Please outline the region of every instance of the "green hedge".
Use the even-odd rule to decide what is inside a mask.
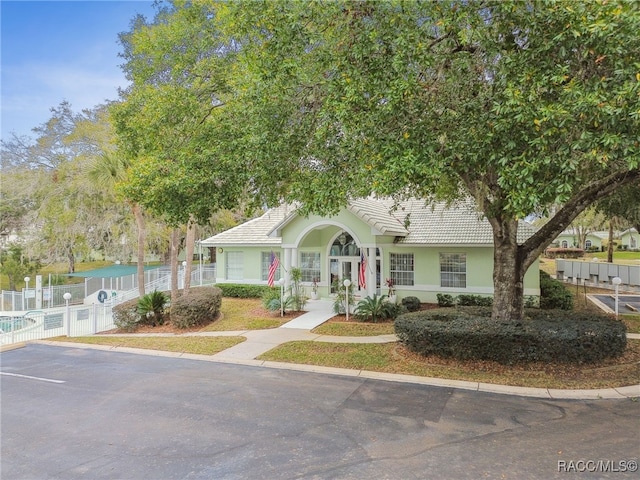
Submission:
[[[238,284],[215,284],[222,292],[222,297],[245,298],[260,298],[273,287],[271,287],[264,285]]]
[[[180,296],[171,304],[170,318],[171,324],[178,328],[188,328],[210,322],[216,319],[220,309],[222,298],[222,292],[220,288],[214,287],[198,287],[187,290],[187,293]]]
[[[540,308],[545,309],[553,309],[572,310],[573,306],[573,297],[569,291],[562,282],[552,278],[549,274],[541,270],[540,273]]]
[[[527,310],[527,319],[521,322],[500,322],[490,319],[490,309],[475,308],[471,310],[459,308],[422,311],[400,315],[395,322],[395,331],[400,341],[411,350],[423,355],[435,354],[443,357],[464,360],[490,360],[505,364],[533,362],[590,363],[621,355],[626,347],[626,327],[623,323],[602,315],[556,310]]]

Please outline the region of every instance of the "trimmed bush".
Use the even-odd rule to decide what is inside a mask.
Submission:
[[[572,310],[573,306],[573,297],[569,291],[562,282],[552,278],[549,274],[541,270],[540,273],[540,309],[553,309]]]
[[[521,322],[498,322],[491,319],[489,309],[474,311],[472,315],[467,309],[452,309],[415,312],[399,316],[395,322],[395,331],[400,341],[411,350],[422,355],[434,355],[462,360],[488,360],[506,364],[534,362],[580,363],[591,363],[622,355],[626,347],[626,329],[625,324],[605,316],[588,313],[553,310],[544,311],[532,309],[527,311],[528,318]]]
[[[493,297],[482,296],[478,295],[472,295],[460,294],[456,299],[457,304],[460,306],[493,306]]]
[[[455,306],[455,300],[453,296],[449,294],[442,294],[438,293],[436,296],[437,298],[437,302],[440,307],[451,307]]]
[[[406,309],[407,311],[412,312],[420,310],[421,306],[421,302],[420,301],[417,297],[413,296],[410,296],[402,298],[401,303]]]
[[[142,318],[142,317],[138,311],[138,299],[136,298],[119,304],[113,307],[112,312],[113,321],[117,328],[130,332],[135,331],[138,327]]]
[[[218,315],[222,300],[222,292],[220,288],[214,287],[200,287],[191,289],[186,293],[179,297],[172,303],[171,308],[170,320],[172,325],[178,328],[189,328],[207,323],[213,321]]]
[[[273,288],[266,285],[236,284],[216,284],[216,287],[220,289],[223,297],[242,298],[261,298],[265,292],[270,290]]]

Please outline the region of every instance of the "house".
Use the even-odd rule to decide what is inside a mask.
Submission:
[[[563,231],[552,244],[560,248],[581,248],[584,250],[601,250],[604,241],[608,240],[608,232],[602,231],[595,231],[587,233],[584,241],[584,245],[581,245],[580,236],[576,230],[572,228]]]
[[[626,230],[620,234],[620,239],[622,248],[626,250],[636,250],[640,249],[640,234],[635,228],[631,228]]]
[[[287,287],[289,283],[287,273],[293,266],[301,269],[303,283],[309,291],[315,281],[321,297],[330,297],[335,291],[335,280],[351,279],[355,295],[361,297],[388,293],[386,279],[392,279],[398,297],[415,296],[424,302],[437,302],[437,293],[483,295],[493,295],[493,236],[490,224],[469,202],[447,207],[443,204],[427,205],[421,200],[409,200],[395,205],[391,199],[366,198],[353,201],[336,216],[300,215],[292,205],[284,205],[271,209],[261,216],[202,241],[202,246],[217,248],[217,283],[267,284],[272,254],[280,259],[275,279],[283,278]],[[524,295],[539,296],[539,267],[537,261],[525,275]],[[535,231],[534,227],[522,221],[518,241],[522,242]]]

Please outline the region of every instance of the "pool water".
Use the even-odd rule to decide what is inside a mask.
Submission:
[[[0,331],[5,333],[21,329],[27,327],[31,322],[23,317],[0,317]]]

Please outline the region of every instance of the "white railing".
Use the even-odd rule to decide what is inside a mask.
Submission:
[[[28,324],[23,328],[13,329],[0,333],[0,345],[17,343],[60,336],[81,336],[90,335],[115,328],[112,317],[111,307],[96,304],[87,306],[73,306],[43,310],[22,312],[13,312],[11,317],[0,317],[0,323],[6,325],[11,319],[15,321],[21,318],[26,319]]]
[[[126,299],[119,299],[118,303],[138,296],[138,290],[137,277],[129,275],[111,279],[87,278],[84,283],[67,285],[42,286],[42,297],[37,301],[35,288],[24,289],[19,292],[4,290],[0,292],[0,311],[4,312],[33,310],[37,308],[53,308],[65,306],[64,293],[71,293],[72,297],[71,304],[79,303],[85,298],[101,290],[119,291],[118,296],[121,297],[126,294]],[[170,269],[166,267],[145,271],[145,292],[151,292],[155,289],[160,290],[170,290]],[[191,273],[191,285],[206,285],[215,283],[216,273],[215,263],[207,265],[195,265]],[[185,278],[180,270],[178,274],[179,283]]]
[[[82,336],[91,335],[116,328],[112,316],[112,306],[139,297],[137,288],[123,292],[119,292],[117,296],[101,304],[81,305],[73,305],[35,310],[18,309],[8,312],[0,312],[0,345],[17,343],[60,336]],[[215,266],[192,272],[192,286],[209,285],[215,283]],[[170,275],[165,275],[145,284],[145,292],[151,292],[155,290],[165,291],[170,289]],[[183,283],[179,281],[179,288],[183,288]]]

